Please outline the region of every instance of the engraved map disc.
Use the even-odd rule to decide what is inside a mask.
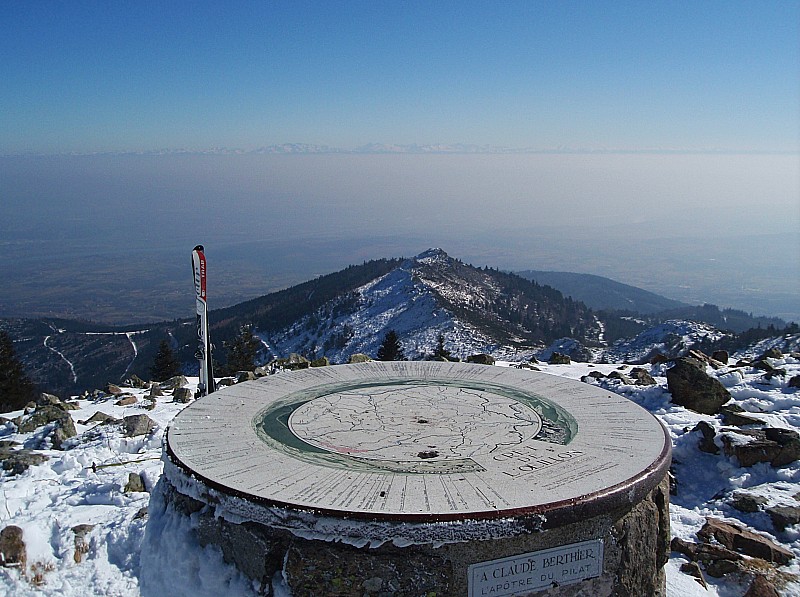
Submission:
[[[167,434],[167,450],[173,463],[214,489],[264,505],[296,508],[351,518],[422,521],[492,518],[524,513],[578,512],[576,501],[600,508],[614,507],[616,499],[629,500],[631,494],[651,489],[663,476],[669,461],[669,441],[661,424],[645,410],[621,396],[587,384],[537,372],[471,364],[436,362],[374,362],[312,369],[276,375],[229,387],[198,400],[177,416]]]

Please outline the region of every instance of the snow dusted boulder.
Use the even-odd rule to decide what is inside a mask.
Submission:
[[[361,363],[372,361],[371,357],[365,354],[361,353],[356,353],[349,356],[348,364],[352,364]]]
[[[52,438],[53,442],[53,446],[56,450],[61,448],[61,443],[66,439],[76,435],[76,431],[74,423],[69,413],[57,406],[47,405],[36,409],[33,413],[24,416],[17,420],[18,429],[20,433],[27,433],[32,432],[45,425],[52,423],[54,424],[54,432]]]
[[[46,393],[41,393],[36,401],[36,406],[44,406],[49,405],[61,407],[63,408],[63,403],[60,398],[54,395]]]
[[[180,388],[176,388],[173,392],[173,402],[184,403],[189,403],[193,396],[191,389],[182,387]]]
[[[792,552],[766,538],[738,525],[725,522],[721,520],[709,517],[706,523],[698,533],[698,537],[707,542],[714,540],[728,549],[753,557],[760,558],[764,560],[782,565],[786,564],[795,557]]]
[[[800,507],[796,506],[774,506],[766,509],[767,513],[770,517],[774,527],[779,531],[784,531],[788,527],[800,523]]]
[[[48,460],[47,456],[27,449],[13,449],[14,442],[4,441],[0,441],[0,466],[3,470],[8,471],[13,475],[21,474],[31,466],[36,466]]]
[[[146,492],[146,487],[143,479],[140,474],[133,472],[129,473],[128,481],[125,486],[123,490],[124,493]]]
[[[139,377],[133,373],[130,378],[126,379],[123,385],[134,388],[140,389],[144,389],[148,387],[149,383],[144,381]]]
[[[466,360],[467,363],[473,363],[487,365],[495,365],[495,359],[491,355],[484,353],[469,356]]]
[[[672,402],[699,413],[713,415],[718,413],[721,406],[730,400],[731,395],[719,381],[705,373],[705,363],[691,358],[683,357],[675,360],[675,365],[666,371],[669,392],[672,394]]]
[[[562,365],[560,364],[566,365],[571,363],[571,359],[568,355],[558,352],[553,352],[549,358],[548,362],[552,365]]]
[[[156,425],[154,421],[144,414],[137,414],[124,417],[123,422],[125,437],[133,437],[148,434]]]
[[[236,375],[236,383],[242,383],[248,381],[254,381],[257,377],[254,371],[238,371]]]
[[[98,424],[109,424],[118,423],[121,421],[108,414],[104,413],[100,411],[98,411],[89,418],[85,420],[79,420],[80,425],[87,425],[95,423]]]
[[[163,390],[172,390],[176,388],[181,387],[188,385],[188,381],[186,377],[182,375],[178,375],[171,378],[159,384],[160,388]]]
[[[765,428],[764,429],[728,430],[722,434],[722,441],[726,455],[735,456],[741,466],[747,467],[752,466],[760,462],[768,462],[774,467],[785,466],[800,458],[800,434],[790,429]]]

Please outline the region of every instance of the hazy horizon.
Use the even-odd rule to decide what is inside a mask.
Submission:
[[[800,319],[800,236],[795,232],[800,213],[800,166],[794,156],[678,154],[389,155],[189,155],[0,157],[0,185],[11,200],[3,203],[0,231],[8,258],[0,266],[0,276],[47,295],[48,279],[31,278],[31,272],[50,271],[54,264],[106,270],[107,280],[142,287],[155,280],[174,293],[168,280],[179,290],[187,254],[196,243],[206,244],[211,269],[225,285],[217,294],[242,300],[373,258],[411,256],[435,245],[470,263],[512,270],[534,269],[570,271],[602,275],[690,303],[707,302],[790,319]],[[0,292],[0,314],[9,310],[8,290]]]
[[[766,314],[800,315],[800,110],[800,2],[709,1],[656,4],[623,1],[503,2],[237,2],[222,5],[179,1],[163,4],[71,2],[9,3],[0,26],[0,244],[3,250],[0,314],[15,295],[15,313],[30,309],[121,315],[113,307],[123,297],[155,318],[179,309],[186,252],[201,242],[221,269],[227,300],[269,291],[367,259],[415,254],[435,245],[468,262],[507,269],[548,269],[600,274],[681,300],[713,302]],[[216,148],[252,149],[289,143],[352,148],[372,143],[527,148],[534,153],[226,155],[202,152]],[[64,289],[77,289],[82,305],[63,304]]]

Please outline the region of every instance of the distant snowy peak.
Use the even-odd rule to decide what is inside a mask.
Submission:
[[[417,263],[431,265],[445,263],[452,259],[445,251],[439,248],[431,248],[416,256],[413,260]]]

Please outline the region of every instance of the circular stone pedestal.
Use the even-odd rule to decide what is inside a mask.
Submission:
[[[266,586],[279,570],[295,597],[307,595],[459,595],[499,597],[505,595],[658,595],[664,592],[663,569],[669,546],[667,474],[671,443],[663,427],[652,415],[623,397],[587,384],[527,370],[444,362],[375,362],[303,370],[228,387],[194,403],[177,416],[167,433],[165,477],[174,506],[201,514],[200,540],[220,545],[227,560]]]

